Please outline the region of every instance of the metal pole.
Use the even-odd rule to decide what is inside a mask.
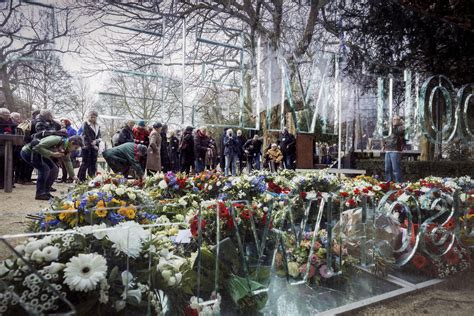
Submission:
[[[182,96],[181,119],[181,124],[183,125],[185,120],[184,118],[185,98],[185,80],[186,76],[185,69],[186,47],[186,18],[183,18],[182,37],[182,42],[183,40],[182,47],[182,84],[181,88]],[[165,18],[164,16],[163,19]]]
[[[260,131],[260,87],[261,69],[260,65],[261,59],[261,50],[260,52],[261,46],[261,37],[259,36],[257,40],[257,57],[256,55],[257,68],[256,81],[257,79],[256,94],[256,129]]]
[[[389,135],[391,135],[392,131],[392,126],[393,108],[393,76],[391,73],[389,76],[389,117],[389,123],[388,121],[389,129]]]
[[[281,96],[280,119],[280,128],[282,131],[285,126],[284,108],[285,96],[285,84],[284,80],[285,74],[284,64],[282,62],[281,69]]]
[[[339,68],[339,56],[335,56],[335,77],[336,81],[335,96],[335,108],[337,112],[338,122],[338,169],[341,169],[342,147],[342,123],[341,90],[341,86]]]

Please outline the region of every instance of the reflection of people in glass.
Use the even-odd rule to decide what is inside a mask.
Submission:
[[[395,115],[392,122],[392,132],[389,136],[384,139],[384,144],[382,150],[385,151],[385,175],[387,181],[393,181],[392,174],[395,182],[402,182],[401,163],[401,156],[405,141],[404,138],[404,133],[403,122],[399,116]]]

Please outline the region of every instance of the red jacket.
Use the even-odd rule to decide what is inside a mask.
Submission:
[[[133,129],[133,133],[135,141],[135,143],[140,144],[142,144],[148,146],[149,144],[149,133],[148,129],[144,128],[140,128],[134,127]]]

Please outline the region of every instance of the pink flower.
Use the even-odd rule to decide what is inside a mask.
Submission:
[[[308,275],[308,279],[310,279],[315,276],[316,272],[316,270],[314,266],[312,265],[310,265],[310,269]],[[304,276],[306,272],[307,266],[307,264],[305,264],[300,267],[300,274]]]
[[[332,275],[328,269],[327,265],[325,264],[320,266],[319,271],[320,275],[324,278],[330,278]]]

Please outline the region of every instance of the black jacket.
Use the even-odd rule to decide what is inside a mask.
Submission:
[[[181,155],[181,160],[184,162],[194,163],[194,140],[191,132],[184,132],[179,146],[179,150]]]
[[[198,159],[200,158],[203,159],[205,158],[206,152],[209,147],[209,138],[205,135],[201,134],[198,129],[194,138],[195,158]]]
[[[286,134],[281,134],[278,143],[283,154],[294,153],[296,150],[296,141],[295,137],[292,134],[288,133],[284,133]]]
[[[172,136],[170,139],[168,150],[169,150],[169,155],[174,157],[175,156],[178,154],[179,148],[179,140],[176,136]]]
[[[124,144],[129,142],[134,143],[134,137],[132,129],[127,125],[125,126],[124,126],[120,132],[119,138],[117,144],[118,145]]]
[[[90,126],[88,122],[83,123],[83,130],[82,135],[84,139],[84,148],[92,148],[93,146],[92,142],[96,140],[101,138],[101,135],[100,126],[97,127],[99,127],[97,135],[95,133],[91,126]],[[98,144],[95,145],[98,146]]]
[[[253,139],[250,139],[244,144],[243,149],[248,151],[249,152],[248,155],[252,156],[256,156],[257,154],[261,154],[262,145],[262,141],[258,140],[254,141]]]
[[[243,136],[238,136],[234,139],[236,140],[237,150],[237,154],[240,158],[244,153],[243,146],[244,146],[246,142],[246,138]]]
[[[160,134],[162,139],[160,151],[162,164],[163,165],[169,164],[170,160],[169,158],[168,147],[168,143],[167,136],[166,132],[161,132]]]

